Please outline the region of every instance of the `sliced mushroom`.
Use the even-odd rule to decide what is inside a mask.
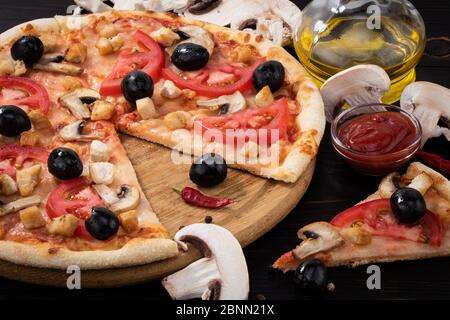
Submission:
[[[117,214],[131,210],[135,209],[139,205],[140,197],[140,193],[138,189],[132,186],[127,185],[123,185],[118,195],[119,201],[111,205],[110,209]]]
[[[68,108],[74,116],[78,119],[89,119],[91,116],[91,112],[88,105],[93,103],[97,100],[101,98],[100,94],[94,90],[86,88],[78,88],[59,98],[59,102],[64,106]]]
[[[4,216],[10,213],[16,212],[21,210],[32,206],[39,205],[41,202],[41,197],[36,195],[33,196],[21,198],[15,201],[5,204],[0,205],[0,216]]]
[[[215,99],[207,100],[198,100],[197,105],[201,107],[206,107],[210,109],[215,110],[221,109],[221,114],[228,114],[237,112],[245,109],[247,105],[245,97],[238,91],[232,95],[224,96]]]
[[[106,204],[110,206],[116,203],[120,200],[118,196],[112,189],[107,186],[103,184],[95,184],[97,185],[93,185],[93,187],[101,198]]]
[[[56,63],[60,63],[64,61],[64,54],[60,53],[49,53],[51,54],[46,54],[42,56],[38,63],[41,64]]]
[[[383,179],[379,186],[379,193],[382,199],[383,198],[390,198],[393,193],[398,189],[400,188],[398,181],[399,181],[400,177],[401,176],[397,173],[391,173]]]
[[[93,182],[97,184],[101,184],[110,185],[114,180],[115,171],[115,167],[112,163],[106,162],[94,162],[96,163],[91,163],[89,166],[89,170],[90,176]]]
[[[422,173],[418,175],[417,175],[410,183],[407,187],[412,188],[418,191],[423,195],[425,195],[429,189],[433,186],[433,179],[426,173]]]
[[[174,239],[178,242],[183,249],[187,249],[186,241],[197,247],[202,253],[205,256],[182,270],[163,279],[162,284],[174,300],[183,300],[196,298],[220,300],[247,300],[249,291],[249,279],[247,266],[241,246],[235,237],[227,230],[219,226],[212,224],[194,224],[183,228],[177,232]]]
[[[167,48],[167,52],[171,55],[176,47],[178,45],[184,43],[192,43],[200,45],[206,48],[211,56],[214,50],[215,44],[211,34],[203,28],[196,26],[182,26],[177,29],[178,32],[184,34],[185,36],[189,36],[189,38],[180,42],[169,48]]]
[[[34,69],[49,72],[54,72],[68,75],[75,76],[80,74],[83,72],[83,68],[73,64],[65,62],[57,63],[58,62],[39,63],[41,62],[37,63],[33,66]]]
[[[390,88],[390,79],[386,72],[381,67],[374,65],[358,65],[338,73],[327,80],[320,89],[325,106],[326,117],[329,122],[332,122],[334,118],[338,113],[344,104],[348,103],[350,107],[365,105],[373,103],[380,103],[383,96],[387,93]]]
[[[88,141],[92,140],[99,139],[99,136],[94,133],[90,134],[83,134],[84,129],[86,125],[86,121],[82,120],[79,120],[62,128],[59,132],[59,136],[65,141]]]
[[[299,260],[303,260],[307,258],[320,252],[325,252],[335,248],[343,244],[344,240],[339,233],[333,226],[328,223],[324,222],[318,222],[306,226],[298,231],[298,236],[302,241],[300,245],[296,247],[293,251],[294,256]]]
[[[431,137],[445,136],[448,141],[450,141],[450,129],[438,126],[439,119],[443,119],[449,122],[450,118],[450,89],[444,87],[430,82],[416,82],[406,87],[406,88],[403,92],[400,103],[401,107],[402,108],[414,114],[422,125],[422,147]]]

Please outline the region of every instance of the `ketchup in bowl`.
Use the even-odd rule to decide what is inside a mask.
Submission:
[[[375,105],[363,106],[349,109],[341,113],[334,121],[332,127],[332,135],[333,145],[337,152],[354,168],[363,173],[371,175],[384,175],[398,169],[411,159],[420,148],[420,144],[422,131],[419,123],[415,117],[397,107],[388,105],[379,104]]]

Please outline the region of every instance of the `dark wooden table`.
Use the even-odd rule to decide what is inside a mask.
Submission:
[[[376,189],[380,179],[360,175],[345,165],[331,148],[329,127],[327,129],[318,158],[317,167],[313,181],[305,197],[290,215],[270,232],[244,250],[249,268],[251,283],[251,299],[263,294],[267,299],[303,299],[308,297],[297,290],[289,275],[268,272],[268,266],[282,253],[294,247],[298,242],[296,235],[297,230],[305,224],[320,220],[329,220],[336,214],[366,197]],[[386,264],[381,265],[382,279],[382,290],[369,291],[366,286],[366,266],[354,269],[342,268],[331,269],[329,273],[330,280],[336,284],[336,290],[332,293],[327,294],[322,298],[331,299],[450,299],[450,257],[423,261]],[[417,69],[418,80],[432,81],[450,88],[450,6],[447,1],[437,0],[413,0],[414,4],[422,14],[426,24],[429,43],[426,53]],[[50,288],[25,284],[0,278],[0,299],[17,299],[24,298],[47,299],[83,298],[158,299],[168,299],[168,296],[158,282],[123,288],[70,291],[66,289]],[[67,7],[72,4],[72,0],[0,0],[0,32],[20,23],[32,19],[66,13]],[[435,139],[425,147],[439,152],[450,158],[449,144],[442,139]],[[295,1],[302,9],[309,1],[299,0]]]

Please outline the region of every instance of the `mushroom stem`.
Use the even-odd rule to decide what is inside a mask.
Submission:
[[[219,288],[215,285],[220,279],[220,274],[215,259],[207,258],[202,258],[176,273],[164,279],[162,283],[165,288],[173,299],[183,300],[201,298],[204,300],[208,300],[212,294],[214,298],[217,293],[215,291]],[[186,279],[190,279],[187,282]]]
[[[433,137],[433,134],[436,128],[436,125],[439,121],[442,112],[433,109],[426,105],[421,105],[417,106],[413,113],[420,121],[422,125],[422,146],[424,145],[429,138]],[[435,124],[433,125],[423,125],[424,124]]]
[[[173,239],[180,245],[183,250],[187,249],[186,241],[196,246],[203,253],[204,257],[178,272],[163,279],[162,283],[173,298],[178,300],[183,299],[198,298],[220,300],[244,300],[248,298],[249,286],[249,281],[247,265],[240,245],[236,238],[227,230],[222,227],[212,224],[193,224],[179,230]]]

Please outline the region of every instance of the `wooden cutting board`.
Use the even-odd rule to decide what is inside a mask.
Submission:
[[[214,223],[229,229],[237,238],[243,246],[248,245],[270,230],[278,223],[285,218],[301,199],[308,187],[314,172],[315,162],[311,163],[308,169],[295,185],[263,179],[241,171],[231,169],[225,182],[219,186],[205,191],[208,195],[229,197],[235,199],[235,203],[228,207],[216,210],[208,210],[187,205],[176,193],[172,191],[172,187],[182,188],[186,186],[193,186],[189,179],[189,165],[175,165],[171,160],[171,150],[127,136],[121,136],[122,140],[135,168],[142,186],[153,208],[172,236],[183,226],[204,221],[207,216],[212,217]],[[178,257],[160,262],[142,266],[105,270],[85,271],[81,273],[82,288],[109,287],[115,287],[136,284],[147,281],[159,279],[184,267],[201,257],[199,252],[195,248],[191,248],[187,253],[181,253]],[[68,274],[63,270],[58,270],[24,267],[0,260],[0,275],[7,278],[36,284],[56,286],[66,286]]]

